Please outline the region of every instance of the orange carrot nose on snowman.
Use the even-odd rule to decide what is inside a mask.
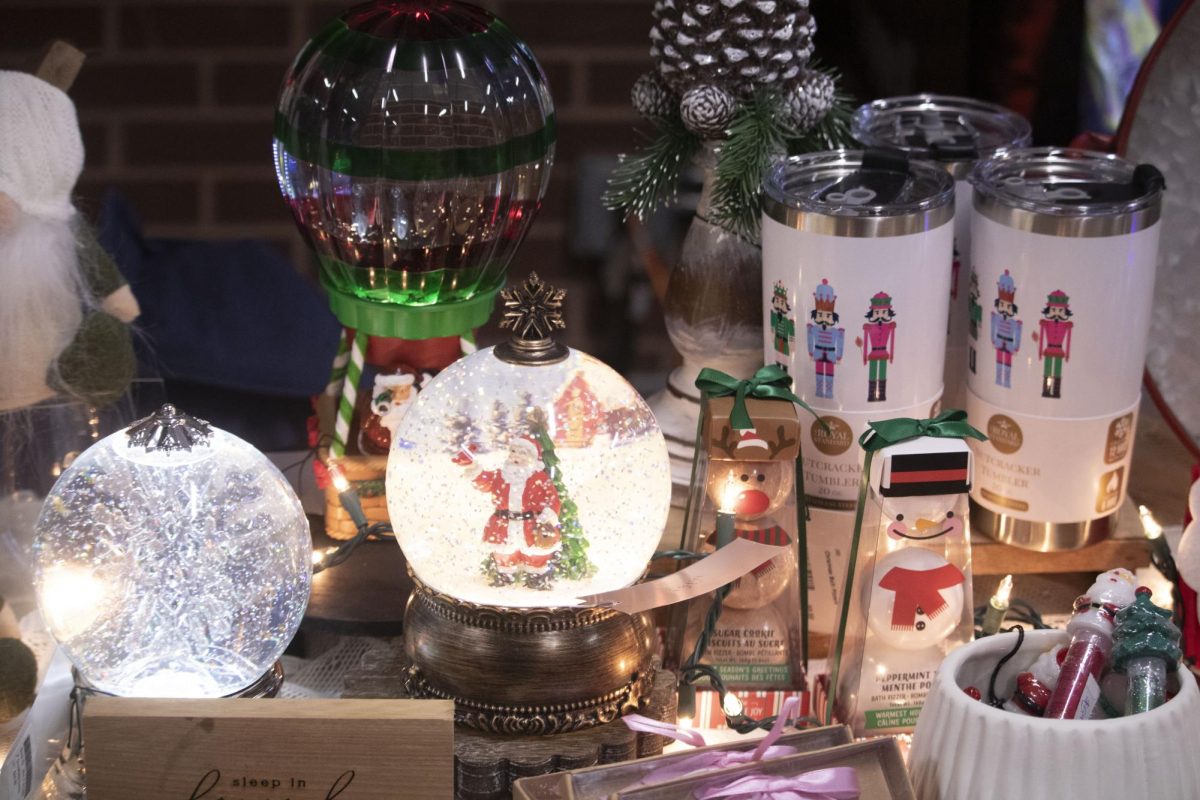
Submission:
[[[943,519],[937,520],[921,517],[910,525],[905,519],[903,514],[899,514],[886,531],[892,539],[906,538],[918,540],[935,538],[945,535],[962,532],[962,521],[955,516],[954,511],[948,511]]]

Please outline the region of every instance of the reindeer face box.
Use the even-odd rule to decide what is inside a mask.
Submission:
[[[749,397],[744,401],[752,426],[739,429],[735,423],[734,396],[706,398],[702,413],[697,471],[688,511],[687,547],[707,552],[716,548],[715,523],[717,512],[734,516],[734,536],[776,546],[791,545],[786,551],[741,577],[724,601],[724,611],[703,662],[717,666],[728,684],[747,689],[794,689],[803,678],[799,665],[797,620],[799,605],[796,529],[797,517],[796,462],[799,451],[800,428],[795,405],[791,401]],[[708,597],[689,606],[682,651],[690,652],[708,605]]]
[[[703,421],[702,435],[709,463],[706,486],[709,500],[720,508],[730,493],[733,511],[740,520],[757,519],[779,509],[794,491],[794,464],[799,448],[799,425],[794,404],[784,401],[747,398],[746,406],[754,427],[737,430],[730,419],[734,403],[732,396],[709,399]]]

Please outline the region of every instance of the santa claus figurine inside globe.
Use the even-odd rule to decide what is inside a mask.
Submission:
[[[542,447],[533,436],[519,436],[510,440],[501,464],[488,470],[470,451],[455,457],[455,462],[465,465],[465,475],[470,478],[474,487],[486,493],[497,509],[485,524],[483,541],[492,547],[487,569],[495,586],[508,586],[520,580],[528,587],[538,589],[547,587],[552,577],[552,559],[563,550],[559,513],[562,507],[562,500],[544,465]]]
[[[456,722],[492,733],[539,735],[573,731],[610,722],[623,712],[637,709],[655,681],[649,631],[641,615],[583,605],[580,598],[630,585],[642,576],[664,530],[671,493],[665,438],[645,402],[621,376],[598,360],[554,341],[552,331],[565,327],[560,314],[564,294],[532,275],[523,285],[502,292],[510,340],[463,358],[439,373],[420,393],[395,430],[388,465],[386,490],[391,521],[416,583],[405,613],[406,691],[410,696],[454,699]],[[568,681],[546,680],[555,675],[571,675]]]

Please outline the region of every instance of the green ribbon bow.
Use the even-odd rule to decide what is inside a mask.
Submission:
[[[966,414],[963,410],[949,409],[931,419],[897,418],[868,423],[868,430],[863,433],[858,442],[867,451],[873,453],[886,447],[924,436],[942,438],[972,438],[982,441],[988,440],[986,436],[966,422]]]
[[[724,372],[709,368],[702,369],[695,381],[696,387],[707,397],[735,396],[730,418],[731,427],[738,430],[752,429],[754,425],[747,410],[745,401],[747,397],[787,400],[800,406],[819,419],[815,411],[791,391],[792,379],[779,365],[771,364],[761,368],[749,379],[739,381]]]

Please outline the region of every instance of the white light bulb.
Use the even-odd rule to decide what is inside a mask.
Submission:
[[[45,570],[42,575],[41,598],[42,613],[46,624],[59,635],[69,639],[89,628],[99,616],[106,612],[106,607],[110,599],[103,583],[94,577],[89,566],[84,564],[56,564]]]
[[[1009,605],[1013,586],[1013,578],[1011,574],[1007,574],[1001,581],[992,599],[993,604],[999,607],[1006,607]]]
[[[312,551],[307,519],[293,490],[266,457],[243,440],[213,428],[207,439],[188,450],[160,450],[132,444],[124,430],[101,440],[79,456],[54,485],[37,522],[35,583],[42,612],[51,632],[84,680],[96,689],[121,696],[208,697],[237,693],[260,678],[282,654],[302,620],[311,584]]]

